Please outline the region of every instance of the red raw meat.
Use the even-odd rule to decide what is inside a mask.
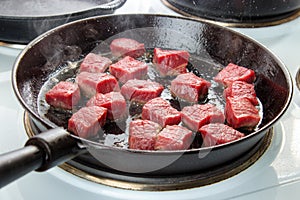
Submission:
[[[111,93],[101,94],[103,93],[98,93],[89,100],[86,105],[89,106],[98,106],[102,107],[107,108],[107,118],[111,120],[116,120],[124,118],[126,115],[126,102],[124,98],[120,92],[109,92]]]
[[[252,84],[255,79],[255,73],[253,70],[240,66],[236,65],[232,63],[229,63],[226,67],[219,72],[214,78],[215,81],[221,83],[225,86],[229,86],[232,82],[237,81],[244,81]]]
[[[155,144],[155,150],[184,150],[189,148],[193,140],[193,135],[192,131],[184,127],[176,125],[171,125],[173,126],[166,126],[159,134],[158,132],[157,138]]]
[[[97,93],[108,93],[114,91],[118,91],[120,90],[117,79],[113,76],[109,74],[103,73],[97,73],[81,72],[81,73],[77,75],[76,80],[80,88],[87,97],[91,97],[95,95]]]
[[[68,122],[68,130],[74,133],[74,134],[83,138],[87,138],[91,137],[96,136],[98,132],[105,123],[107,114],[107,109],[102,107],[94,106],[90,106],[92,107],[84,107],[79,110],[72,115]]]
[[[126,38],[117,38],[119,39],[115,39],[111,42],[110,47],[112,54],[116,57],[118,57],[123,56],[121,57],[129,56],[135,58],[142,56],[145,52],[146,51],[143,43],[139,43],[138,41],[132,39]]]
[[[199,130],[199,131],[202,135],[203,139],[203,142],[204,146],[213,146],[215,145],[227,143],[241,138],[244,137],[244,134],[227,125],[220,123],[211,123],[213,124],[209,124],[202,126]]]
[[[87,71],[85,72],[97,73],[101,73],[105,72],[108,67],[112,64],[112,62],[109,58],[103,57],[100,55],[95,54],[93,53],[89,53],[84,59],[80,66],[80,72]]]
[[[145,103],[150,100],[154,98],[159,97],[164,88],[161,84],[148,80],[142,80],[134,79],[126,82],[121,88],[121,92],[127,100],[141,102],[141,103]]]
[[[198,131],[200,127],[201,127],[206,124],[211,123],[224,123],[225,119],[225,117],[222,111],[220,110],[214,105],[207,103],[207,104],[200,105],[202,104],[196,104],[192,106],[187,106],[183,108],[181,112],[182,116],[182,120],[185,125],[189,128],[194,131]]]
[[[141,79],[145,77],[147,73],[148,69],[148,67],[146,63],[136,60],[134,58],[127,56],[126,57],[111,65],[110,65],[109,69],[110,73],[114,76],[123,84],[132,79]]]
[[[153,121],[159,124],[163,127],[167,125],[172,125],[179,124],[181,120],[181,113],[174,108],[165,100],[160,97],[158,97],[148,101],[143,107],[142,112],[142,119],[145,119]]]
[[[170,89],[173,94],[178,97],[189,102],[197,102],[202,99],[208,94],[208,90],[211,85],[211,83],[202,78],[198,77],[192,73],[184,73],[186,74],[181,74],[177,76],[174,80],[171,81],[171,85]]]
[[[180,50],[163,50],[159,48],[154,48],[153,62],[161,76],[175,76],[182,73],[186,73],[187,72],[186,67],[187,66],[190,54],[186,51]]]
[[[131,121],[129,127],[129,148],[131,149],[150,150],[154,150],[154,147],[157,135],[161,129],[160,125],[154,122],[147,120],[134,120],[136,121]]]
[[[251,101],[252,104],[254,105],[258,105],[258,101],[256,95],[255,89],[253,84],[247,83],[243,81],[234,81],[233,83],[224,90],[224,96],[226,100],[228,98],[226,97],[242,98],[246,98]]]
[[[228,124],[234,128],[236,129],[241,128],[245,128],[252,129],[259,123],[260,119],[259,112],[257,108],[251,103],[251,101],[245,98],[235,98],[229,97],[226,99],[225,112],[225,116]]]
[[[45,98],[46,102],[52,106],[59,108],[67,109],[72,110],[73,106],[77,105],[80,100],[80,90],[77,84],[75,83],[68,82],[64,81],[61,81],[51,89],[45,94]]]

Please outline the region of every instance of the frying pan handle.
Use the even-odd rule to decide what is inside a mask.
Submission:
[[[86,152],[86,148],[80,147],[83,145],[78,145],[78,141],[72,137],[70,135],[68,132],[61,128],[56,128],[37,135],[33,137],[28,140],[23,148],[7,153],[0,155],[0,188],[13,181],[34,170],[39,171],[44,171],[69,160],[82,153]]]
[[[0,155],[0,172],[1,176],[0,181],[0,188],[22,176],[42,166],[44,154],[35,146],[27,146],[20,149],[7,153]]]

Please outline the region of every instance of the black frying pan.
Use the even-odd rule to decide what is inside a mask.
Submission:
[[[240,26],[244,26],[248,23],[256,26],[260,26],[266,23],[271,22],[277,21],[283,19],[287,19],[294,14],[298,14],[300,7],[300,0],[249,0],[245,1],[237,0],[225,0],[221,1],[217,0],[192,0],[194,1],[186,0],[162,0],[166,4],[173,9],[178,10],[184,14],[189,14],[206,19],[220,21],[222,22],[238,24]]]
[[[205,170],[228,163],[242,155],[254,147],[264,136],[267,130],[284,114],[290,103],[293,89],[291,78],[286,68],[280,60],[264,47],[253,40],[226,28],[185,18],[160,15],[143,15],[117,15],[89,18],[64,25],[47,32],[30,43],[22,52],[17,59],[13,70],[12,77],[14,90],[18,99],[32,118],[35,124],[42,130],[51,129],[47,133],[39,134],[29,139],[24,148],[14,153],[10,153],[0,156],[0,162],[1,186],[32,170],[42,171],[75,157],[79,158],[88,151],[91,164],[97,160],[99,168],[103,167],[125,173],[159,175],[173,175]],[[118,36],[131,37],[144,42],[146,48],[158,47],[172,49],[185,49],[191,53],[194,65],[200,72],[208,70],[208,76],[214,76],[215,68],[219,70],[230,62],[251,68],[256,72],[255,88],[263,108],[263,119],[259,126],[256,130],[240,140],[213,147],[200,147],[178,151],[144,151],[124,149],[89,141],[74,136],[59,127],[37,112],[40,105],[39,95],[42,87],[47,80],[68,61],[74,61],[92,51],[105,41]]]
[[[37,1],[33,0],[25,0],[27,1],[19,0],[2,0],[0,8],[0,40],[13,43],[18,43],[26,44],[39,35],[53,28],[66,23],[76,20],[88,17],[113,13],[118,8],[122,6],[127,0],[52,0],[54,1],[41,0]]]

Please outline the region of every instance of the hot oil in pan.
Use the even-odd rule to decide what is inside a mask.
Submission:
[[[76,75],[78,74],[79,69],[82,59],[75,62],[68,62],[58,68],[47,82],[43,86],[39,94],[38,101],[39,102],[38,109],[40,116],[53,123],[58,126],[61,126],[67,129],[68,120],[72,115],[75,112],[85,105],[88,99],[82,97],[81,102],[71,110],[58,109],[48,105],[45,100],[45,93],[60,81],[68,81],[75,82]],[[199,100],[198,104],[210,103],[215,105],[224,112],[225,102],[223,95],[224,88],[214,81],[213,79],[222,68],[220,64],[216,63],[211,60],[203,59],[199,56],[191,55],[189,61],[187,68],[187,72],[192,72],[196,75],[206,80],[211,82],[211,86],[205,99]],[[128,148],[128,126],[131,121],[135,119],[141,118],[142,107],[143,105],[133,102],[127,102],[127,106],[129,115],[125,120],[119,121],[107,121],[101,131],[96,138],[92,138],[92,140],[110,146],[122,148]],[[137,59],[148,64],[148,70],[147,79],[158,82],[163,85],[165,89],[162,92],[161,97],[169,101],[173,107],[180,111],[185,106],[192,105],[192,104],[181,100],[173,96],[170,91],[170,81],[176,77],[161,78],[155,69],[152,62],[153,50],[147,50],[147,52],[141,57]],[[202,141],[200,134],[194,133],[196,136],[190,148],[200,148]],[[260,116],[263,117],[261,102],[259,101]],[[117,61],[109,54],[103,55],[114,61]],[[246,130],[241,131],[246,134],[252,133]],[[182,123],[179,124],[184,126]]]

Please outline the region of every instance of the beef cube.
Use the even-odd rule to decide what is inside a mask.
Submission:
[[[116,57],[122,57],[129,56],[135,58],[142,56],[146,51],[143,43],[139,43],[138,41],[132,39],[126,38],[117,38],[119,39],[115,39],[111,42],[110,47],[112,54]]]
[[[178,125],[174,125],[170,126],[168,124],[162,131],[158,133],[155,144],[155,150],[184,150],[189,148],[193,140],[194,135],[193,135],[192,131],[184,127]]]
[[[171,85],[170,89],[173,94],[179,98],[185,100],[189,102],[193,102],[194,103],[202,99],[208,94],[208,90],[211,85],[211,83],[207,81],[202,78],[198,77],[192,73],[184,73],[186,74],[181,74],[171,81]]]
[[[179,124],[181,120],[181,113],[174,108],[165,100],[160,97],[158,97],[148,101],[143,107],[142,112],[142,119],[145,119],[153,121],[159,124],[163,127],[167,125],[172,125]]]
[[[134,58],[127,56],[126,57],[111,65],[110,65],[109,69],[110,73],[114,76],[123,84],[132,79],[142,79],[146,76],[148,69],[148,65],[147,67],[146,63],[136,60]]]
[[[154,51],[153,59],[153,63],[156,67],[157,71],[159,72],[161,76],[175,76],[182,73],[186,73],[187,72],[186,67],[188,63],[189,58],[190,54],[186,51],[180,50],[164,50],[159,48],[155,48]]]
[[[244,134],[227,125],[220,123],[211,123],[213,124],[209,124],[202,126],[199,130],[199,131],[202,135],[203,139],[203,142],[204,146],[213,146],[215,145],[227,143],[241,138],[244,137]]]
[[[189,128],[194,131],[198,131],[200,127],[201,127],[206,124],[213,123],[224,123],[225,119],[223,112],[214,105],[208,103],[206,104],[196,104],[191,106],[187,106],[183,108],[181,112],[182,116],[182,122]]]
[[[114,120],[116,120],[124,118],[126,115],[126,102],[124,98],[120,92],[109,92],[111,93],[101,94],[103,93],[98,93],[89,100],[86,105],[89,106],[98,106],[102,107],[107,108],[107,119]]]
[[[109,74],[103,73],[97,73],[81,72],[81,73],[77,75],[76,80],[80,88],[87,97],[91,97],[95,95],[97,93],[104,93],[102,94],[108,93],[114,91],[118,91],[120,90],[117,79],[113,76]]]
[[[224,96],[226,100],[228,98],[226,97],[242,98],[246,98],[251,101],[252,104],[254,105],[258,105],[258,101],[256,95],[255,88],[254,90],[254,85],[243,81],[234,81],[233,83],[224,90]]]
[[[105,72],[108,67],[112,64],[112,62],[109,58],[103,57],[100,55],[95,54],[93,53],[89,53],[84,59],[80,66],[80,72],[87,71],[85,72],[97,73],[101,73]]]
[[[158,134],[161,129],[160,125],[154,122],[147,120],[134,120],[136,121],[131,121],[129,125],[129,141],[128,141],[130,150],[131,149],[148,150],[154,150],[155,143],[157,134]]]
[[[71,110],[76,105],[77,105],[80,100],[80,90],[77,84],[75,83],[68,82],[64,81],[61,81],[51,89],[45,94],[45,99],[48,104],[54,107],[59,108]]]
[[[258,109],[251,103],[251,101],[246,98],[236,98],[228,97],[226,100],[225,111],[225,115],[227,123],[231,126],[236,129],[241,128],[253,129],[259,122],[260,121],[260,117]]]
[[[107,109],[102,107],[94,106],[90,106],[92,107],[84,107],[79,110],[72,115],[68,122],[68,130],[72,132],[76,135],[83,138],[87,138],[91,137],[96,136],[98,132],[104,124],[106,120],[107,113]]]
[[[228,86],[233,82],[236,81],[244,81],[252,84],[255,79],[255,73],[253,70],[240,66],[236,65],[232,63],[229,63],[226,67],[219,72],[214,78],[215,81],[222,84],[227,87]]]
[[[162,92],[165,88],[160,84],[159,83],[148,80],[142,80],[134,79],[126,82],[121,88],[121,92],[122,94],[127,100],[134,101],[142,103],[145,103],[150,100],[154,98],[159,97]]]

